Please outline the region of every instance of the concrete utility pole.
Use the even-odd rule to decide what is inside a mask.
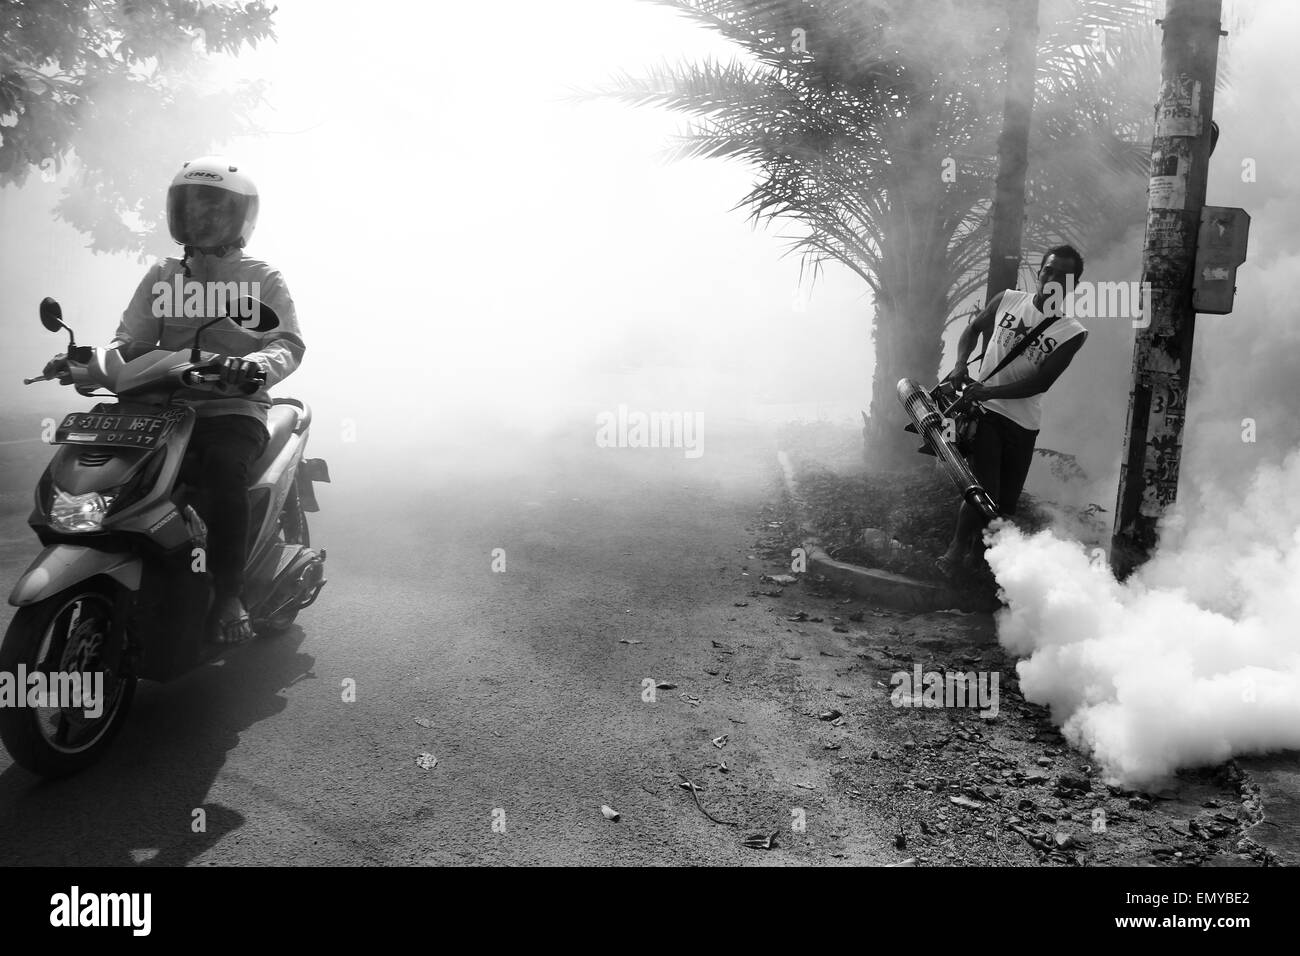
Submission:
[[[1151,288],[1149,325],[1136,331],[1131,388],[1111,554],[1111,566],[1121,579],[1146,560],[1156,543],[1157,524],[1174,503],[1177,492],[1194,332],[1193,283],[1197,238],[1206,192],[1222,0],[1168,0],[1163,27],[1161,87],[1156,109],[1142,278]]]
[[[1039,0],[1008,0],[1008,36],[1006,46],[1006,79],[1003,126],[998,145],[999,163],[992,214],[990,265],[984,302],[988,303],[999,292],[1016,287],[1022,245],[1029,138],[1034,94]]]

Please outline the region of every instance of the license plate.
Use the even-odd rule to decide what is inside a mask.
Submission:
[[[54,443],[140,447],[153,447],[166,433],[171,423],[168,419],[159,416],[92,412],[68,414],[56,430]]]

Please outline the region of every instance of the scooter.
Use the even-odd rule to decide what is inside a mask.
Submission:
[[[77,345],[57,302],[47,297],[40,305],[41,322],[47,330],[69,332],[68,375],[79,394],[117,399],[64,417],[52,437],[58,448],[38,484],[30,524],[44,548],[13,588],[8,602],[18,608],[0,646],[0,675],[26,675],[10,699],[0,698],[0,740],[17,763],[41,776],[56,777],[80,771],[101,757],[124,722],[139,679],[169,681],[210,662],[230,648],[208,641],[207,626],[214,594],[206,564],[206,526],[196,509],[197,489],[185,481],[181,469],[196,414],[176,393],[197,388],[233,395],[216,371],[222,357],[200,350],[201,332],[219,321],[239,321],[222,315],[198,328],[191,350],[103,350]],[[294,398],[277,398],[268,412],[269,445],[251,470],[251,516],[244,602],[259,638],[286,631],[323,588],[326,551],[311,548],[305,513],[319,511],[313,484],[330,480],[325,460],[304,458],[312,416],[308,405]],[[280,325],[271,307],[246,300],[241,315],[255,315],[260,332]],[[43,375],[24,380],[27,385],[56,376]]]

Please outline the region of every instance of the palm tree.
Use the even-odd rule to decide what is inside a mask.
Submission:
[[[1024,210],[1036,62],[1035,42],[1038,30],[1039,0],[1007,0],[1008,30],[1006,53],[1006,86],[1002,128],[998,143],[998,168],[991,216],[989,265],[984,301],[989,301],[1001,291],[1014,288],[1021,259]]]
[[[893,389],[899,377],[925,378],[938,372],[945,326],[961,314],[984,283],[1001,108],[1002,48],[1008,25],[1003,0],[968,0],[939,8],[906,0],[650,0],[671,7],[744,47],[745,59],[658,65],[641,77],[617,76],[601,94],[635,104],[665,106],[695,116],[672,151],[675,157],[731,157],[751,162],[758,172],[754,187],[739,203],[757,224],[791,219],[802,228],[791,244],[813,279],[827,260],[843,264],[862,279],[873,293],[876,364],[867,444],[875,468],[904,467],[916,460]],[[1047,0],[1049,25],[1038,42],[1034,116],[1026,194],[1025,247],[1039,249],[1140,221],[1149,121],[1149,79],[1158,63],[1150,27],[1142,22],[1150,0]]]

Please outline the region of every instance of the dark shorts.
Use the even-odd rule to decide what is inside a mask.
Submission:
[[[1003,515],[1014,515],[1031,465],[1038,431],[1027,429],[996,412],[987,409],[979,422],[972,451],[968,459],[970,467]]]

